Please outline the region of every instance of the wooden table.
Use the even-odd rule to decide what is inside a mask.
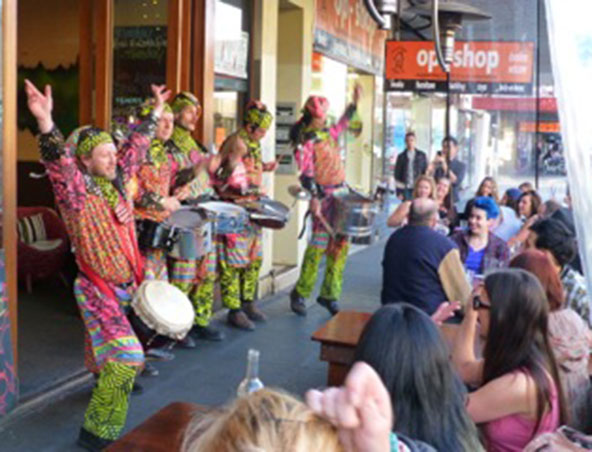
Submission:
[[[311,340],[321,342],[320,360],[329,363],[327,383],[330,386],[341,386],[353,362],[356,347],[362,332],[372,314],[364,312],[348,311],[340,311],[312,335]],[[454,341],[459,325],[449,324],[444,324],[439,328],[447,342],[451,345]]]
[[[141,424],[122,437],[106,449],[107,452],[167,452],[180,450],[186,427],[196,415],[209,413],[212,408],[192,403],[175,402],[168,405],[150,417]]]

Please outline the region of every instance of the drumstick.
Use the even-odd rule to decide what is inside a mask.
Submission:
[[[335,232],[321,212],[317,216],[318,220],[320,221],[322,225],[327,231],[332,238],[335,238]]]

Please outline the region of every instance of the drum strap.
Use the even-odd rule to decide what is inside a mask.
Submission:
[[[308,210],[305,215],[302,228],[298,236],[298,240],[299,240],[303,237],[306,230],[308,217],[309,218],[312,214],[312,210]]]

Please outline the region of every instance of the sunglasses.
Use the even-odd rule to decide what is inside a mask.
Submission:
[[[480,296],[476,295],[473,299],[473,309],[476,311],[483,309],[490,310],[492,305],[486,304],[481,300]]]

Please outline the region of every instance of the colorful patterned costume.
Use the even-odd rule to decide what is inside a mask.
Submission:
[[[49,133],[40,136],[40,152],[52,184],[57,204],[66,225],[80,272],[75,282],[74,291],[85,327],[85,364],[90,371],[100,375],[85,415],[84,430],[105,440],[113,440],[118,437],[126,419],[129,396],[137,370],[144,362],[143,350],[126,317],[132,294],[143,277],[142,258],[138,250],[133,217],[133,206],[129,196],[130,182],[140,163],[144,158],[154,132],[156,121],[152,114],[124,144],[118,159],[117,176],[113,181],[83,172],[77,158],[91,153],[97,145],[111,142],[108,134],[87,126],[76,130],[65,144],[60,132],[55,128]]]
[[[242,301],[251,302],[255,300],[257,284],[262,261],[262,249],[261,244],[262,232],[260,226],[249,222],[243,231],[230,234],[221,234],[216,237],[216,241],[222,298],[223,305],[230,309],[240,309]],[[241,129],[237,134],[247,147],[248,151],[232,173],[220,177],[214,182],[222,199],[242,203],[256,199],[257,195],[241,195],[229,192],[234,188],[245,193],[245,189],[255,192],[260,189],[262,182],[263,165],[262,161],[261,146],[259,142],[250,140],[245,130]],[[221,147],[222,153],[228,140]]]
[[[339,136],[347,129],[349,120],[356,110],[356,106],[351,104],[336,125],[326,129],[303,128],[300,138],[300,145],[296,151],[296,158],[301,174],[300,179],[303,186],[312,192],[314,196],[320,198],[322,214],[329,224],[333,225],[335,203],[332,195],[338,191],[347,190],[345,186],[345,171],[341,158],[341,154],[338,142]],[[340,235],[332,238],[319,219],[315,217],[313,221],[313,233],[312,238],[306,250],[299,279],[295,288],[296,292],[303,297],[309,297],[314,289],[318,274],[318,270],[323,254],[327,255],[325,275],[319,298],[324,300],[333,301],[338,300],[341,294],[343,272],[345,268],[349,247],[348,238]]]
[[[169,257],[169,274],[170,282],[184,292],[192,302],[196,313],[194,324],[204,327],[209,324],[212,314],[212,309],[214,298],[214,287],[216,276],[216,252],[214,250],[198,260],[186,260]],[[171,164],[171,189],[173,193],[189,184],[190,198],[195,198],[199,196],[213,192],[207,171],[202,171],[196,178],[195,167],[207,161],[209,157],[205,148],[194,140],[189,131],[176,124],[169,144],[169,157]]]
[[[151,143],[147,158],[137,174],[138,189],[135,198],[135,216],[138,221],[148,220],[158,223],[165,221],[170,216],[163,205],[164,198],[168,197],[170,192],[171,172],[171,165],[168,159],[166,147],[158,138],[154,138]],[[144,280],[161,280],[168,281],[167,260],[166,251],[162,249],[148,249],[141,251],[145,257],[145,271]]]

